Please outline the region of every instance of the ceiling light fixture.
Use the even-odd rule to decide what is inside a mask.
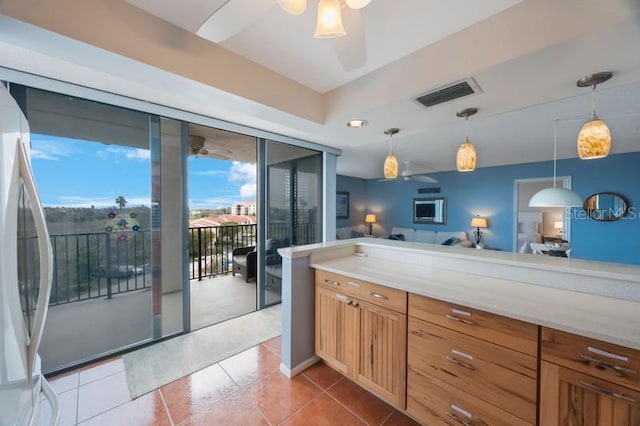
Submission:
[[[364,127],[368,125],[368,121],[363,119],[353,119],[355,120],[351,120],[345,125],[350,128],[360,128]]]
[[[390,146],[389,153],[385,159],[384,164],[384,178],[389,179],[393,179],[397,178],[398,174],[398,162],[397,158],[393,154],[393,136],[399,132],[399,128],[390,128],[384,131],[384,133],[389,136]]]
[[[366,6],[370,3],[371,0],[346,0],[345,2],[347,6],[353,9],[360,9]]]
[[[604,121],[598,118],[595,111],[595,91],[597,85],[610,79],[612,76],[612,72],[598,72],[600,73],[591,74],[584,77],[577,81],[577,87],[592,87],[592,115],[590,120],[584,124],[578,135],[577,144],[578,155],[582,159],[593,159],[604,158],[609,154],[611,146],[611,135],[610,130]]]
[[[582,200],[576,193],[567,189],[556,187],[556,172],[557,150],[557,118],[554,122],[554,145],[553,168],[553,187],[543,189],[534,194],[529,203],[529,207],[582,207]]]
[[[339,0],[319,0],[317,15],[317,24],[314,38],[334,38],[346,35],[342,22],[341,7]]]
[[[304,13],[306,9],[307,4],[307,0],[277,0],[278,5],[288,13],[294,15],[300,15]]]
[[[458,172],[467,172],[474,171],[476,167],[477,157],[475,148],[468,138],[468,117],[477,113],[478,109],[476,108],[467,108],[456,113],[457,117],[465,117],[465,139],[458,149],[456,157],[456,164]]]

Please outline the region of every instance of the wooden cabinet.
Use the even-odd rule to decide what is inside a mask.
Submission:
[[[385,400],[399,408],[404,409],[406,398],[406,314],[394,309],[406,310],[406,293],[362,281],[355,280],[322,271],[316,271],[315,330],[316,354],[326,362]]]
[[[541,369],[540,425],[587,426],[640,426],[640,393],[616,384],[548,362],[542,361]]]
[[[640,380],[639,376],[640,352],[635,350],[608,343],[543,327],[542,333],[540,395],[540,425],[554,424],[570,426],[640,426]]]
[[[537,403],[537,326],[472,309],[411,294],[409,298],[408,341],[408,383],[407,412],[427,424],[457,424],[484,425],[535,424]]]

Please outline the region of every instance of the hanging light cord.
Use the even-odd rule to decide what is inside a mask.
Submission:
[[[556,169],[557,149],[557,125],[558,119],[554,119],[554,151],[553,172],[553,178],[554,190],[556,187]]]
[[[390,146],[389,155],[392,155],[393,141],[393,134],[391,134],[389,135],[390,139]]]
[[[594,84],[592,90],[592,120],[596,118],[595,107],[595,98],[596,84]]]
[[[464,142],[467,142],[468,140],[468,115],[466,115],[465,118],[465,137]]]

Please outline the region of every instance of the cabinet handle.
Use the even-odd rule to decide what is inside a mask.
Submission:
[[[473,365],[465,363],[454,358],[447,356],[445,357],[447,361],[454,364],[465,368],[469,370],[475,371],[476,369]]]
[[[620,393],[612,391],[607,390],[591,383],[582,381],[581,384],[585,387],[597,393],[612,397],[613,398],[629,402],[634,403],[637,401],[634,399],[626,396]]]
[[[386,296],[375,292],[369,291],[368,294],[373,297],[376,298],[385,300],[389,298]]]
[[[466,426],[472,426],[472,424],[463,420],[459,419],[456,415],[448,412],[446,412],[445,415],[459,424]]]
[[[454,321],[463,323],[469,325],[476,325],[473,321],[467,320],[450,314],[446,314],[446,318],[447,318]]]
[[[585,360],[596,365],[596,367],[607,368],[611,369],[617,372],[634,374],[638,374],[635,371],[618,365],[607,363],[584,354],[580,356]]]
[[[324,282],[331,285],[336,286],[340,286],[340,283],[336,281],[328,279],[324,279]]]

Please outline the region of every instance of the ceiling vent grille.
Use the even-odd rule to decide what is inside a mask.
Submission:
[[[426,107],[430,107],[459,98],[476,94],[482,92],[480,88],[473,78],[467,78],[467,79],[455,82],[432,90],[416,98],[415,100],[422,105]]]

